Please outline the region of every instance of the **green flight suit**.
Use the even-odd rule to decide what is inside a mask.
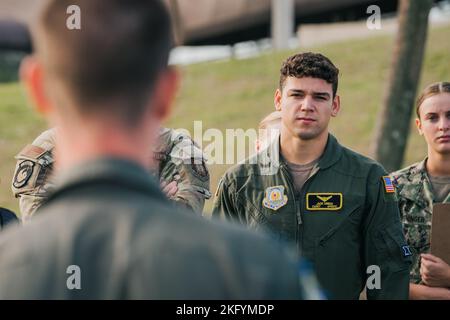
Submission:
[[[367,299],[408,299],[410,256],[402,231],[395,191],[384,184],[385,170],[377,163],[340,145],[330,133],[324,153],[312,171],[300,192],[300,197],[296,199],[292,178],[287,166],[280,156],[280,142],[277,138],[264,150],[227,171],[219,184],[212,215],[247,225],[256,229],[268,231],[278,239],[297,244],[298,251],[313,263],[320,284],[332,299],[357,299],[366,284],[367,266],[378,265],[381,271],[381,288],[368,290]]]
[[[433,205],[435,202],[432,186],[426,170],[426,159],[422,161],[392,173],[391,174],[397,193],[399,200],[399,206],[405,237],[412,251],[413,262],[410,275],[411,277],[411,282],[422,285],[420,271],[420,254],[430,252],[430,246],[431,228]],[[443,202],[446,203],[450,202],[450,194],[448,194]]]

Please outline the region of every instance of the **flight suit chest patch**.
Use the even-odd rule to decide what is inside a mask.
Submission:
[[[342,209],[343,205],[343,197],[342,193],[307,193],[306,198],[306,209],[312,211],[336,211]]]
[[[267,208],[275,211],[286,205],[288,201],[288,197],[284,194],[285,192],[285,187],[283,186],[272,186],[274,187],[269,187],[265,190],[265,194],[264,198],[262,202],[263,206]]]

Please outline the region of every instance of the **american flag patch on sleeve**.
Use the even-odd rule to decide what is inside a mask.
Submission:
[[[388,176],[383,176],[382,179],[384,183],[385,192],[388,193],[395,193],[395,189],[392,183],[392,181],[390,177]]]

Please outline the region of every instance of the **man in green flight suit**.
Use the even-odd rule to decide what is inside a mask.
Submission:
[[[169,128],[160,128],[158,143],[152,149],[152,153],[149,157],[149,169],[159,177],[162,188],[168,198],[200,214],[203,210],[205,199],[209,199],[211,195],[209,190],[210,178],[204,159],[202,150],[186,135]],[[18,159],[12,182],[12,190],[15,197],[19,199],[21,221],[26,223],[43,203],[51,192],[54,184],[52,177],[54,169],[54,159],[53,152],[57,131],[56,127],[43,132],[31,144],[26,146],[16,157]]]
[[[148,173],[148,147],[156,143],[159,128],[169,112],[177,87],[177,72],[167,66],[171,42],[170,17],[161,0],[109,0],[105,6],[105,0],[78,0],[74,2],[83,10],[82,30],[66,29],[67,10],[74,0],[49,0],[43,8],[34,31],[36,54],[22,61],[21,76],[36,107],[58,130],[54,155],[58,170],[54,191],[33,219],[25,227],[8,227],[0,237],[0,299],[287,299],[306,298],[305,282],[299,275],[297,259],[285,247],[240,228],[211,222],[171,204],[163,195],[157,182]]]
[[[408,299],[410,253],[402,233],[396,196],[390,180],[381,165],[340,145],[334,136],[328,132],[329,119],[337,115],[340,108],[340,97],[336,94],[338,83],[338,70],[328,58],[318,53],[302,53],[289,57],[282,65],[279,87],[276,91],[274,99],[276,110],[281,111],[281,134],[269,146],[254,156],[228,170],[218,186],[212,217],[219,217],[272,233],[277,239],[296,244],[299,252],[313,263],[319,281],[331,299],[358,299],[369,275],[378,267],[380,272],[380,285],[373,285],[367,289],[367,299]]]

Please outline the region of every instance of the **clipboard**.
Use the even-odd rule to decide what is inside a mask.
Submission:
[[[440,258],[450,265],[450,203],[440,203],[433,206],[432,222],[431,231],[431,254],[432,254]]]

